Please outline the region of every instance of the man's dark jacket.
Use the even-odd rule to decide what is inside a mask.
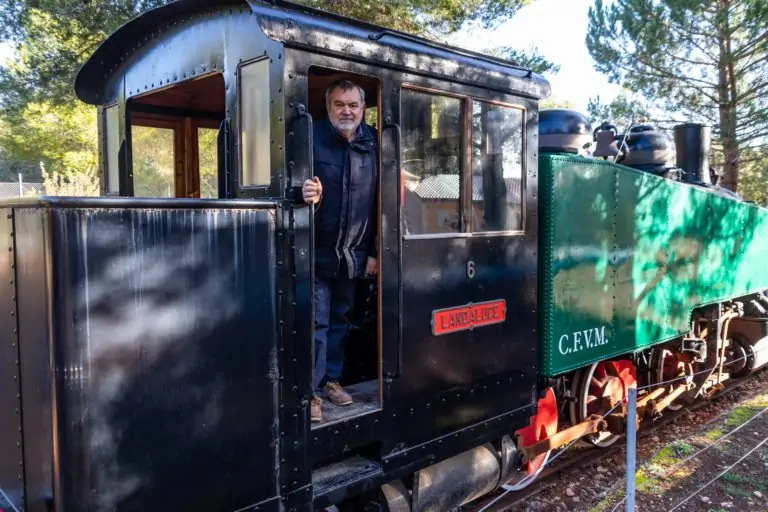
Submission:
[[[351,143],[342,137],[332,125],[327,117],[314,123],[314,173],[320,180],[322,187],[322,199],[315,209],[315,272],[322,277],[335,277],[341,269],[342,258],[346,259],[350,278],[363,276],[368,255],[376,258],[377,204],[377,191],[378,184],[376,158],[377,131],[363,122],[358,129],[357,135]]]

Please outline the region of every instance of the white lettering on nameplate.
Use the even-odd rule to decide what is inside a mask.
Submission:
[[[559,338],[558,347],[561,354],[565,355],[608,344],[608,340],[605,336],[605,326],[601,326],[603,327],[574,332],[571,334],[564,334]]]

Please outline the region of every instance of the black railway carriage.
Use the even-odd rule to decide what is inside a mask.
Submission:
[[[0,486],[8,502],[27,511],[166,510],[307,510],[342,501],[354,508],[380,494],[393,510],[448,510],[507,481],[520,468],[511,436],[537,411],[537,101],[550,92],[545,79],[513,64],[283,2],[180,0],[136,17],[109,37],[81,69],[74,84],[79,99],[99,107],[101,198],[51,198],[3,203],[0,231],[10,246],[2,263],[3,309],[2,399],[15,414],[2,415]],[[356,406],[329,412],[323,424],[309,424],[313,342],[312,208],[300,202],[300,186],[312,173],[312,125],[325,114],[323,92],[330,81],[343,74],[359,82],[366,90],[368,120],[378,128],[380,277],[363,285],[344,383],[357,396]],[[146,172],[165,157],[165,176]]]

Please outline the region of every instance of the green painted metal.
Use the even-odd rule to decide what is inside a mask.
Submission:
[[[768,289],[768,209],[718,196],[702,188],[668,180],[612,163],[562,154],[542,154],[539,159],[540,227],[539,285],[540,289],[540,331],[543,342],[540,365],[545,376],[553,376],[607,358],[641,349],[684,334],[689,330],[692,312],[696,307]]]

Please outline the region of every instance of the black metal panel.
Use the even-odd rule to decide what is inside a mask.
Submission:
[[[52,381],[49,334],[50,297],[48,293],[46,276],[47,252],[45,235],[46,219],[45,210],[28,208],[15,209],[16,253],[18,312],[23,412],[24,451],[26,482],[27,510],[37,512],[47,512],[53,500],[56,487],[53,480],[54,446],[52,427]]]
[[[278,497],[278,384],[280,376],[276,316],[275,209],[188,209],[184,200],[166,201],[166,208],[79,208],[73,199],[68,207],[49,209],[50,224],[46,236],[50,258],[51,321],[54,371],[54,433],[57,444],[55,473],[60,482],[56,505],[57,510],[237,510]],[[45,323],[29,315],[21,330]],[[33,274],[42,276],[45,261],[38,258]],[[27,444],[40,441],[30,429]],[[43,383],[44,375],[28,376]]]
[[[472,427],[483,420],[509,411],[526,409],[526,416],[535,403],[534,395],[537,367],[537,261],[538,221],[536,136],[538,123],[536,103],[522,98],[497,94],[480,88],[410,74],[396,77],[391,89],[396,91],[404,81],[430,89],[495,101],[520,105],[526,109],[524,153],[523,232],[441,235],[429,238],[407,237],[400,242],[401,333],[397,356],[403,372],[393,381],[389,399],[401,409],[406,405],[416,408],[425,403],[433,404],[434,415],[426,415],[413,423],[413,428],[399,434],[400,443],[424,442],[434,436],[447,434],[453,430]],[[433,311],[493,300],[505,300],[506,315],[503,323],[440,335],[432,334]],[[392,122],[399,122],[400,110],[392,107],[397,116]],[[470,261],[474,272],[467,273]],[[390,101],[397,100],[392,93]]]
[[[510,411],[495,417],[488,418],[469,427],[456,430],[448,434],[430,436],[427,441],[409,446],[400,445],[394,452],[383,454],[382,461],[383,471],[375,476],[357,481],[346,487],[340,488],[323,496],[315,501],[315,505],[320,507],[339,502],[356,494],[372,491],[387,482],[410,475],[414,472],[489,441],[498,440],[507,435],[512,427],[527,424],[531,409],[527,407],[523,409]],[[401,432],[417,425],[429,411],[421,412],[415,411],[413,416],[403,416],[398,420]],[[391,437],[395,434],[390,432],[387,436]]]
[[[1,209],[0,214],[0,455],[0,504],[9,501],[5,506],[13,505],[20,509],[24,504],[24,473],[22,443],[22,408],[20,390],[20,376],[16,296],[15,255],[15,241],[12,209]]]
[[[400,90],[398,76],[392,77],[393,73],[387,73],[382,76],[382,94],[381,165],[380,182],[381,198],[380,245],[381,271],[379,275],[380,331],[382,336],[381,359],[382,374],[384,378],[383,399],[385,405],[391,401],[397,402],[397,397],[391,395],[391,383],[402,371],[402,324],[401,320],[402,292],[400,285],[402,274],[401,247],[402,243],[400,233],[401,217],[400,202],[400,161],[399,152],[401,137],[399,121]]]

